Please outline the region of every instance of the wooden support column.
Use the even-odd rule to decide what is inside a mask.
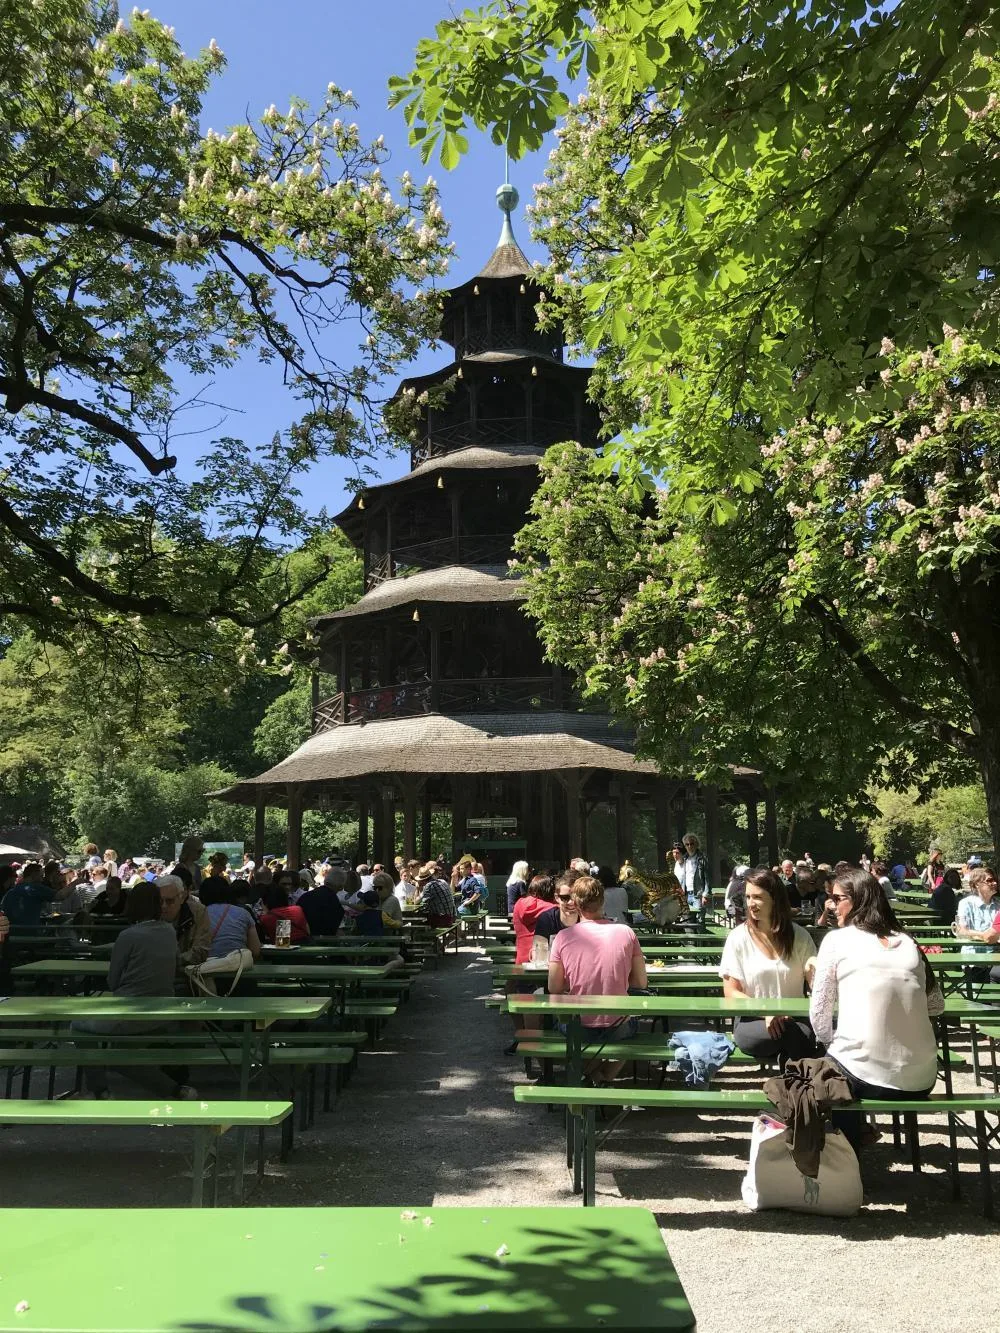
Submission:
[[[718,788],[714,785],[709,785],[704,788],[703,794],[706,828],[706,852],[711,888],[719,887],[721,880],[721,850],[719,840],[719,813]]]
[[[568,859],[585,856],[585,823],[582,807],[582,798],[584,778],[578,771],[557,773],[558,779],[565,793]]]
[[[540,778],[541,794],[541,853],[544,860],[549,863],[553,863],[556,855],[555,840],[554,780],[550,774],[542,774]]]
[[[753,798],[746,801],[746,808],[748,832],[748,862],[751,868],[757,867],[760,863],[760,842],[759,811],[757,799]]]
[[[311,729],[315,730],[315,719],[320,700],[320,684],[318,671],[314,669],[311,673],[311,690],[312,720]]]
[[[253,859],[258,869],[262,865],[265,853],[265,830],[266,792],[265,788],[261,787],[255,791],[255,816],[253,846]]]
[[[767,865],[772,866],[778,862],[779,856],[776,796],[773,787],[767,786],[765,790],[765,841],[768,851]]]
[[[403,845],[401,851],[405,859],[414,859],[417,854],[417,803],[425,784],[425,779],[411,774],[398,774],[396,780],[402,794],[404,823],[403,828]]]
[[[432,845],[432,802],[426,783],[422,794],[421,809],[420,858],[425,862],[429,860],[433,854]]]
[[[632,857],[633,825],[634,779],[623,776],[618,779],[618,794],[616,800],[616,831],[618,866],[622,865]]]
[[[526,842],[529,855],[535,855],[540,845],[533,822],[534,807],[536,803],[534,790],[535,778],[533,773],[522,773],[519,777],[519,821],[518,836]]]
[[[380,790],[380,803],[382,807],[381,830],[381,839],[377,844],[375,850],[377,859],[385,866],[392,866],[395,853],[394,845],[395,839],[395,809],[393,792],[391,786],[383,785]]]
[[[346,637],[342,637],[340,647],[339,686],[340,696],[340,724],[346,724],[348,713],[348,702],[351,686],[349,674],[348,647]]]
[[[302,788],[294,783],[286,786],[288,814],[286,852],[288,868],[296,871],[300,868],[302,857]]]
[[[681,842],[685,833],[689,832],[690,814],[690,804],[684,794],[674,809],[674,817],[675,833],[673,841],[677,843]],[[681,787],[680,792],[686,794],[686,788]]]
[[[458,775],[453,775],[450,780],[453,829],[452,834],[452,858],[457,858],[465,849],[467,810],[465,783],[462,777]]]
[[[657,852],[657,869],[661,871],[670,861],[669,855],[672,842],[670,827],[670,810],[671,788],[663,778],[653,779],[653,798],[655,833]]]
[[[362,783],[358,806],[358,832],[357,863],[369,863],[369,800],[367,786]]]
[[[383,826],[385,814],[385,806],[382,796],[382,786],[380,780],[377,786],[371,790],[371,806],[372,832],[368,863],[371,864],[379,859],[380,851],[384,838]]]

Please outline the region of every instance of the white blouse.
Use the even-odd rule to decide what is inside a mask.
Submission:
[[[793,944],[789,959],[770,958],[758,948],[746,924],[742,924],[729,933],[726,939],[719,968],[719,977],[728,976],[740,982],[746,994],[755,998],[775,998],[804,997],[805,963],[815,955],[815,947],[810,935],[802,927],[793,924]]]
[[[828,1046],[828,1053],[852,1075],[872,1085],[913,1093],[933,1087],[937,1076],[937,1045],[930,1017],[944,1011],[944,1000],[937,986],[928,994],[925,987],[925,963],[916,944],[908,935],[892,934],[884,946],[876,935],[849,925],[825,935],[818,953],[809,1016],[817,1038]],[[837,1026],[834,1034],[833,1013],[837,1009]]]

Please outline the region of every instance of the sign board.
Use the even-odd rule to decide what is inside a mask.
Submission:
[[[512,834],[516,833],[518,824],[517,816],[491,816],[485,817],[467,818],[466,823],[467,836],[505,833]]]
[[[207,864],[209,857],[216,852],[226,853],[230,869],[238,869],[242,866],[245,847],[244,842],[217,842],[205,841],[204,846],[204,851],[198,862],[203,867]],[[179,859],[182,843],[175,843],[175,861]]]

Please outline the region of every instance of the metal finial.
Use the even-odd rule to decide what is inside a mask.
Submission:
[[[519,194],[515,187],[506,181],[502,186],[497,189],[496,196],[498,206],[503,212],[505,216],[498,245],[516,245],[511,222],[511,214],[517,208],[519,201]]]

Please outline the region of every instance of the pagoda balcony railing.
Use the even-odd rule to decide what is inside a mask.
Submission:
[[[496,351],[511,350],[549,357],[559,362],[563,362],[563,346],[556,334],[545,335],[536,330],[529,332],[513,324],[494,324],[488,329],[478,329],[456,336],[454,346],[458,357]]]
[[[391,578],[426,569],[439,568],[454,564],[491,565],[506,564],[512,552],[513,537],[511,532],[443,537],[399,547],[371,561],[365,578],[368,590]]]
[[[552,674],[540,677],[495,679],[491,678],[428,680],[336,694],[320,702],[313,711],[313,735],[342,726],[394,717],[406,717],[432,713],[454,713],[548,711],[576,705],[576,697],[567,681],[557,682]]]
[[[524,414],[516,416],[488,418],[479,418],[474,422],[469,420],[433,428],[426,440],[412,449],[411,456],[413,465],[461,447],[508,445],[534,445],[545,447],[574,438],[575,426],[567,419],[529,418]]]

